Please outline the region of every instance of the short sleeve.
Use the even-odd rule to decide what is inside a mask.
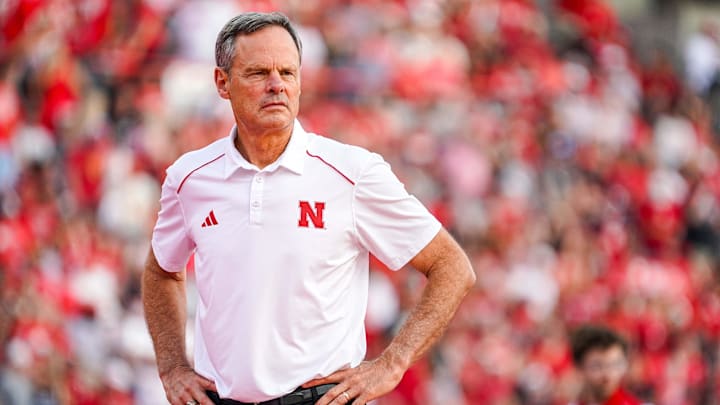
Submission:
[[[194,243],[187,233],[184,216],[177,192],[177,187],[173,184],[171,175],[168,173],[162,187],[160,202],[160,209],[153,233],[151,242],[154,254],[161,268],[169,272],[178,272],[184,269],[190,256],[194,250]]]
[[[356,183],[353,204],[356,231],[361,244],[391,269],[396,270],[404,266],[428,244],[440,230],[441,224],[415,197],[409,194],[391,170],[390,166],[378,154],[373,154]]]

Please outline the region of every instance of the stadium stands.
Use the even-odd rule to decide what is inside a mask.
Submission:
[[[214,36],[231,14],[246,10],[283,10],[298,24],[305,44],[301,117],[304,128],[383,153],[406,185],[458,237],[474,262],[479,281],[436,349],[408,372],[398,388],[378,404],[567,404],[579,389],[567,347],[567,330],[583,322],[604,322],[620,330],[633,344],[629,388],[642,399],[660,405],[716,404],[720,393],[720,265],[720,155],[713,100],[718,70],[718,34],[711,24],[698,31],[686,50],[688,81],[667,53],[657,52],[640,61],[631,35],[603,0],[558,0],[545,12],[533,0],[352,0],[263,1],[141,0],[12,0],[0,2],[0,337],[0,404],[165,404],[139,302],[139,277],[147,250],[165,167],[182,153],[225,135],[232,124],[229,107],[215,95],[212,79]],[[384,346],[422,287],[422,278],[409,269],[394,273],[374,261],[367,327],[370,356]]]

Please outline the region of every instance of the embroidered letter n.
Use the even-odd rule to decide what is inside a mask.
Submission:
[[[298,223],[298,227],[309,227],[309,222],[312,221],[314,228],[325,228],[323,217],[323,211],[325,207],[325,202],[314,202],[314,210],[308,201],[299,201],[300,217]]]

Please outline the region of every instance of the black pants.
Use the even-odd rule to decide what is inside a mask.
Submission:
[[[259,405],[313,405],[327,392],[337,384],[327,384],[315,387],[307,388],[302,388],[300,387],[294,391],[282,397],[259,403]],[[217,405],[254,405],[229,399],[222,399],[215,391],[206,391],[209,398]],[[352,400],[347,404],[353,404]]]

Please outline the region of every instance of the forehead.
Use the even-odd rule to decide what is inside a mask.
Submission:
[[[595,348],[590,350],[585,354],[584,359],[584,363],[591,362],[603,362],[619,360],[623,359],[625,355],[621,346],[619,345],[614,345],[607,348]]]
[[[234,61],[236,65],[265,63],[280,64],[292,64],[299,65],[299,54],[295,44],[289,32],[282,27],[274,26],[269,26],[247,35],[238,35],[235,40],[235,47],[236,49]]]

